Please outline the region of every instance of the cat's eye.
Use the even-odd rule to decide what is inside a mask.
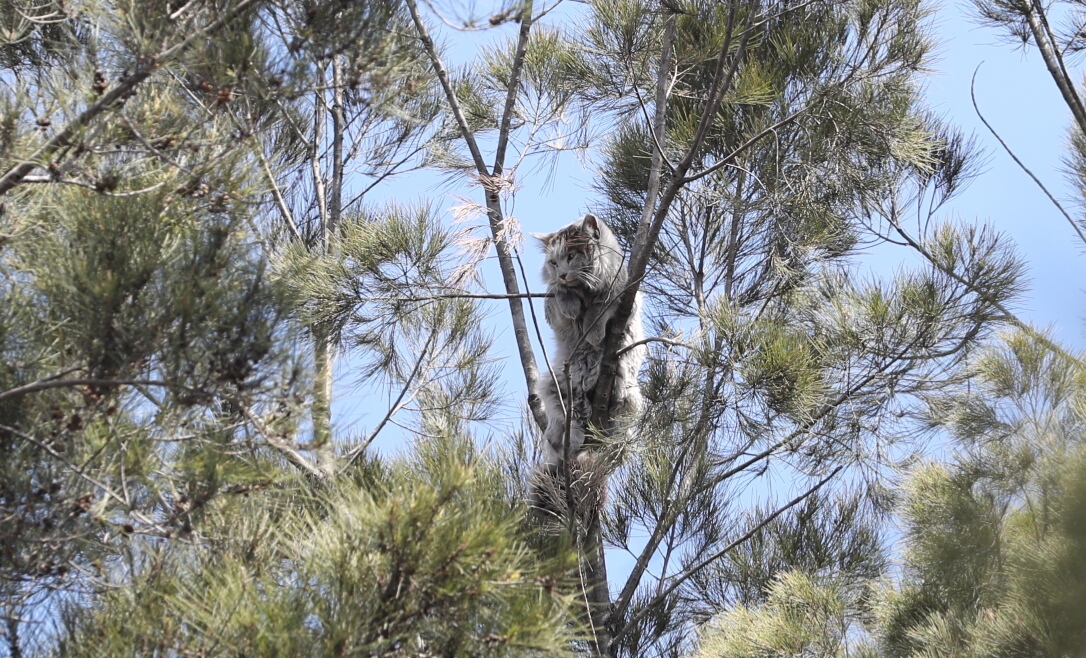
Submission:
[[[551,259],[548,261],[550,265],[554,266],[558,265],[557,264],[556,260],[552,259]]]
[[[568,253],[566,258],[567,262],[569,262],[573,260],[574,254],[572,253]]]

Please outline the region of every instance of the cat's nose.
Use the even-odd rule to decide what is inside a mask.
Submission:
[[[557,275],[559,279],[564,281],[566,279],[566,275],[565,273],[561,273]]]

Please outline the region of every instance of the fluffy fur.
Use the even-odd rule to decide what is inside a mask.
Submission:
[[[628,278],[621,248],[612,231],[601,221],[590,214],[552,234],[533,234],[542,244],[546,258],[543,270],[543,278],[551,295],[545,303],[545,317],[555,334],[556,350],[549,358],[553,369],[541,377],[536,392],[545,406],[547,421],[543,445],[548,469],[555,470],[565,460],[566,404],[569,408],[569,455],[575,457],[583,444],[594,392],[599,373],[606,328],[626,287]],[[612,392],[612,410],[616,418],[635,415],[642,406],[637,374],[647,352],[642,344],[620,355]],[[639,293],[621,345],[625,347],[643,339],[641,316],[641,298]],[[565,375],[563,365],[569,360],[569,380]]]

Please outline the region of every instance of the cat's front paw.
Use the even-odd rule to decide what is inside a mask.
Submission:
[[[562,317],[570,319],[576,319],[581,315],[583,306],[582,300],[575,294],[569,290],[557,289],[553,293],[551,300],[554,310]]]

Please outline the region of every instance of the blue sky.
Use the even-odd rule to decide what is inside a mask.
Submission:
[[[982,113],[1014,151],[1061,201],[1071,199],[1071,190],[1062,171],[1071,117],[1036,50],[1025,51],[1010,44],[994,28],[979,26],[972,16],[971,3],[946,3],[935,14],[940,56],[926,88],[930,107],[967,132],[974,132],[988,158],[981,174],[948,209],[963,220],[987,222],[1012,238],[1029,268],[1031,288],[1016,306],[1021,316],[1040,326],[1050,326],[1055,337],[1078,348],[1086,347],[1083,318],[1084,296],[1080,272],[1083,248],[1063,216],[1010,157],[977,118],[970,99],[970,80],[978,66],[975,95]],[[1074,214],[1074,204],[1065,203],[1065,207]],[[1081,71],[1072,71],[1072,77],[1079,79]]]

